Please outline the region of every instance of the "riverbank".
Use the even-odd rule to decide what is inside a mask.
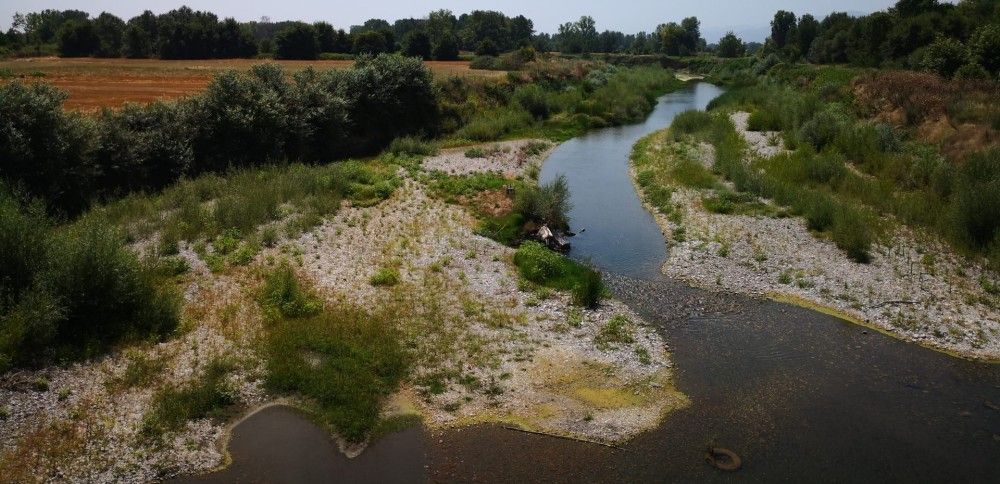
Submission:
[[[275,398],[265,389],[266,363],[260,347],[267,323],[257,301],[263,275],[284,260],[292,261],[304,283],[329,304],[405,308],[398,316],[413,368],[403,388],[388,403],[386,414],[417,413],[432,430],[493,421],[535,431],[607,443],[621,442],[655,426],[666,412],[687,405],[687,399],[673,388],[670,356],[663,338],[625,305],[610,299],[593,311],[574,307],[568,294],[522,283],[512,259],[514,250],[475,233],[478,223],[467,207],[438,199],[426,183],[445,177],[493,173],[503,177],[524,178],[536,171],[553,146],[546,142],[526,140],[448,150],[424,159],[417,169],[399,169],[400,186],[386,201],[370,206],[348,204],[319,225],[291,238],[284,236],[255,254],[247,265],[221,265],[204,255],[204,249],[180,243],[179,254],[189,268],[183,279],[185,298],[182,334],[163,343],[127,349],[96,361],[6,375],[0,381],[2,466],[6,476],[57,476],[70,480],[150,480],[209,471],[225,463],[226,420]],[[225,361],[224,412],[200,416],[160,436],[148,436],[149,422],[164,388],[197,388],[207,370]],[[388,267],[397,275],[392,284],[373,283],[375,275]],[[134,243],[138,251],[158,246],[156,233]],[[270,225],[285,227],[296,213]],[[605,337],[611,327],[617,338]]]
[[[706,289],[769,298],[817,309],[822,308],[846,320],[913,342],[958,356],[991,361],[1000,360],[1000,312],[979,280],[988,275],[982,266],[959,255],[934,237],[886,220],[887,236],[874,244],[869,263],[854,262],[827,237],[809,231],[804,220],[787,216],[787,210],[767,200],[750,199],[734,201],[735,210],[710,210],[708,206],[719,202],[719,193],[731,191],[731,186],[711,173],[715,155],[712,145],[687,137],[676,139],[664,130],[644,140],[633,157],[632,177],[669,241],[670,253],[662,273]],[[783,152],[780,134],[748,131],[748,113],[733,113],[731,120],[753,157],[771,157]],[[656,177],[658,185],[670,192],[668,199],[651,202],[651,192],[637,181],[642,177]],[[705,179],[693,184],[676,175],[676,166],[703,166]],[[642,166],[636,166],[636,157],[643,157]]]

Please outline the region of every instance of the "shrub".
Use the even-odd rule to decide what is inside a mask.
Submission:
[[[748,121],[748,129],[751,131],[757,131],[761,132],[766,131],[779,131],[782,129],[781,120],[777,114],[769,110],[761,109],[757,109],[752,112]]]
[[[373,429],[378,421],[383,398],[395,391],[406,374],[408,365],[398,328],[394,324],[392,311],[369,313],[350,307],[340,307],[311,318],[279,321],[267,334],[267,386],[273,391],[300,395],[315,403],[315,411],[321,419],[334,427],[342,437],[351,442],[360,442]]]
[[[552,288],[572,291],[574,304],[589,307],[597,306],[606,291],[599,272],[589,267],[580,264],[550,250],[535,241],[529,241],[522,244],[515,253],[514,262],[523,278],[531,282]]]
[[[632,322],[626,317],[622,315],[615,315],[606,323],[601,328],[595,339],[596,346],[605,349],[614,346],[634,343],[634,337],[632,333]]]
[[[286,263],[282,263],[279,267],[265,276],[265,283],[261,293],[260,304],[273,320],[278,317],[293,318],[300,318],[315,315],[322,309],[322,302],[306,288],[302,287],[294,270]]]
[[[493,141],[498,140],[518,129],[532,125],[532,115],[525,110],[518,108],[508,107],[484,113],[476,117],[456,132],[456,137],[476,141]]]
[[[870,259],[870,248],[874,238],[871,231],[876,222],[872,217],[858,210],[844,206],[835,211],[832,233],[832,238],[837,247],[845,251],[852,260],[861,263],[868,263]]]
[[[601,300],[604,296],[606,291],[601,275],[598,271],[590,267],[584,267],[577,281],[572,288],[572,293],[573,303],[578,306],[589,308],[593,308],[599,306]]]
[[[389,287],[397,285],[400,280],[400,276],[398,270],[391,268],[382,268],[370,277],[370,285],[377,287]]]
[[[954,184],[951,210],[955,233],[954,238],[974,248],[985,249],[1000,236],[1000,149],[996,148],[970,156],[960,168]]]
[[[217,359],[209,363],[199,378],[183,386],[169,386],[159,391],[153,396],[152,409],[144,418],[142,432],[146,437],[154,437],[163,433],[180,430],[188,420],[210,417],[220,417],[223,411],[235,402],[233,391],[227,380],[234,367],[229,361]]]
[[[842,108],[836,105],[831,106],[819,112],[811,119],[802,125],[799,132],[800,139],[818,151],[833,143],[841,133],[849,125],[849,121]]]
[[[433,141],[426,141],[416,137],[408,136],[409,137],[397,138],[391,143],[388,149],[389,152],[398,155],[429,156],[435,155],[438,151],[438,146]]]
[[[526,221],[548,225],[554,229],[563,229],[568,228],[568,219],[567,214],[572,206],[569,200],[569,190],[564,176],[559,175],[552,182],[536,187],[525,187],[518,191],[514,204],[515,210],[523,216]]]
[[[951,78],[960,67],[968,63],[969,55],[968,51],[962,43],[956,40],[942,36],[929,45],[924,53],[924,56],[921,62],[921,67],[946,78]]]
[[[512,97],[512,102],[531,114],[536,119],[545,119],[553,113],[559,110],[551,95],[547,91],[537,84],[530,84],[520,87],[515,91]]]

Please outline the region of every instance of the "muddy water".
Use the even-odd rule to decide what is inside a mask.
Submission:
[[[673,353],[678,388],[691,397],[691,407],[670,414],[659,428],[643,434],[619,449],[517,432],[487,425],[430,434],[415,428],[385,437],[354,461],[343,458],[323,432],[289,410],[257,414],[236,428],[230,448],[235,462],[228,470],[200,481],[333,482],[673,482],[728,481],[771,482],[1000,482],[1000,367],[956,359],[857,327],[823,314],[781,304],[695,290],[662,277],[658,272],[668,250],[652,217],[644,211],[627,175],[628,152],[639,137],[668,125],[679,111],[702,108],[720,91],[706,83],[663,97],[648,121],[638,125],[597,131],[562,145],[545,163],[543,181],[564,172],[573,196],[572,226],[586,230],[573,240],[573,257],[589,260],[604,269],[613,292],[663,331]],[[703,463],[704,448],[721,445],[741,454],[745,466],[735,473],[723,473]]]

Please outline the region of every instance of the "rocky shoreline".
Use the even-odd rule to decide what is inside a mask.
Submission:
[[[874,246],[870,263],[863,264],[852,261],[829,240],[810,232],[803,220],[796,218],[711,213],[702,202],[713,190],[689,188],[679,185],[672,186],[671,203],[680,216],[668,217],[646,203],[669,241],[670,251],[661,272],[701,288],[775,299],[823,311],[902,339],[966,358],[1000,361],[1000,315],[993,297],[977,282],[988,274],[981,265],[960,256],[933,236],[887,222],[893,231],[887,240]],[[770,157],[783,151],[778,134],[747,131],[747,113],[734,113],[730,118],[747,143],[752,156]],[[662,131],[654,136],[649,149],[658,151],[662,163],[671,163],[670,156],[692,156],[710,167],[715,158],[711,146],[687,140],[687,149],[666,150],[671,142]],[[774,207],[768,200],[759,201]]]

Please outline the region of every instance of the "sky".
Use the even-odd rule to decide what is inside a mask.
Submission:
[[[70,0],[0,0],[0,28],[7,29],[15,12],[30,12],[48,8],[84,10],[95,16],[105,10],[126,20],[148,9],[158,14],[185,4],[194,9],[211,11],[221,18],[233,17],[241,21],[258,20],[265,15],[273,20],[328,21],[340,29],[361,23],[370,18],[384,18],[392,22],[398,18],[423,17],[430,11],[443,8],[451,10],[457,15],[475,10],[498,10],[510,15],[522,14],[533,20],[537,31],[554,33],[560,24],[587,14],[595,18],[598,30],[617,30],[629,33],[653,31],[658,24],[695,16],[701,20],[703,36],[711,43],[731,29],[748,41],[762,41],[769,34],[769,22],[777,10],[788,10],[799,14],[810,13],[820,18],[834,11],[845,11],[856,15],[884,9],[894,4],[896,0],[535,0],[484,1],[478,0],[241,0]]]

